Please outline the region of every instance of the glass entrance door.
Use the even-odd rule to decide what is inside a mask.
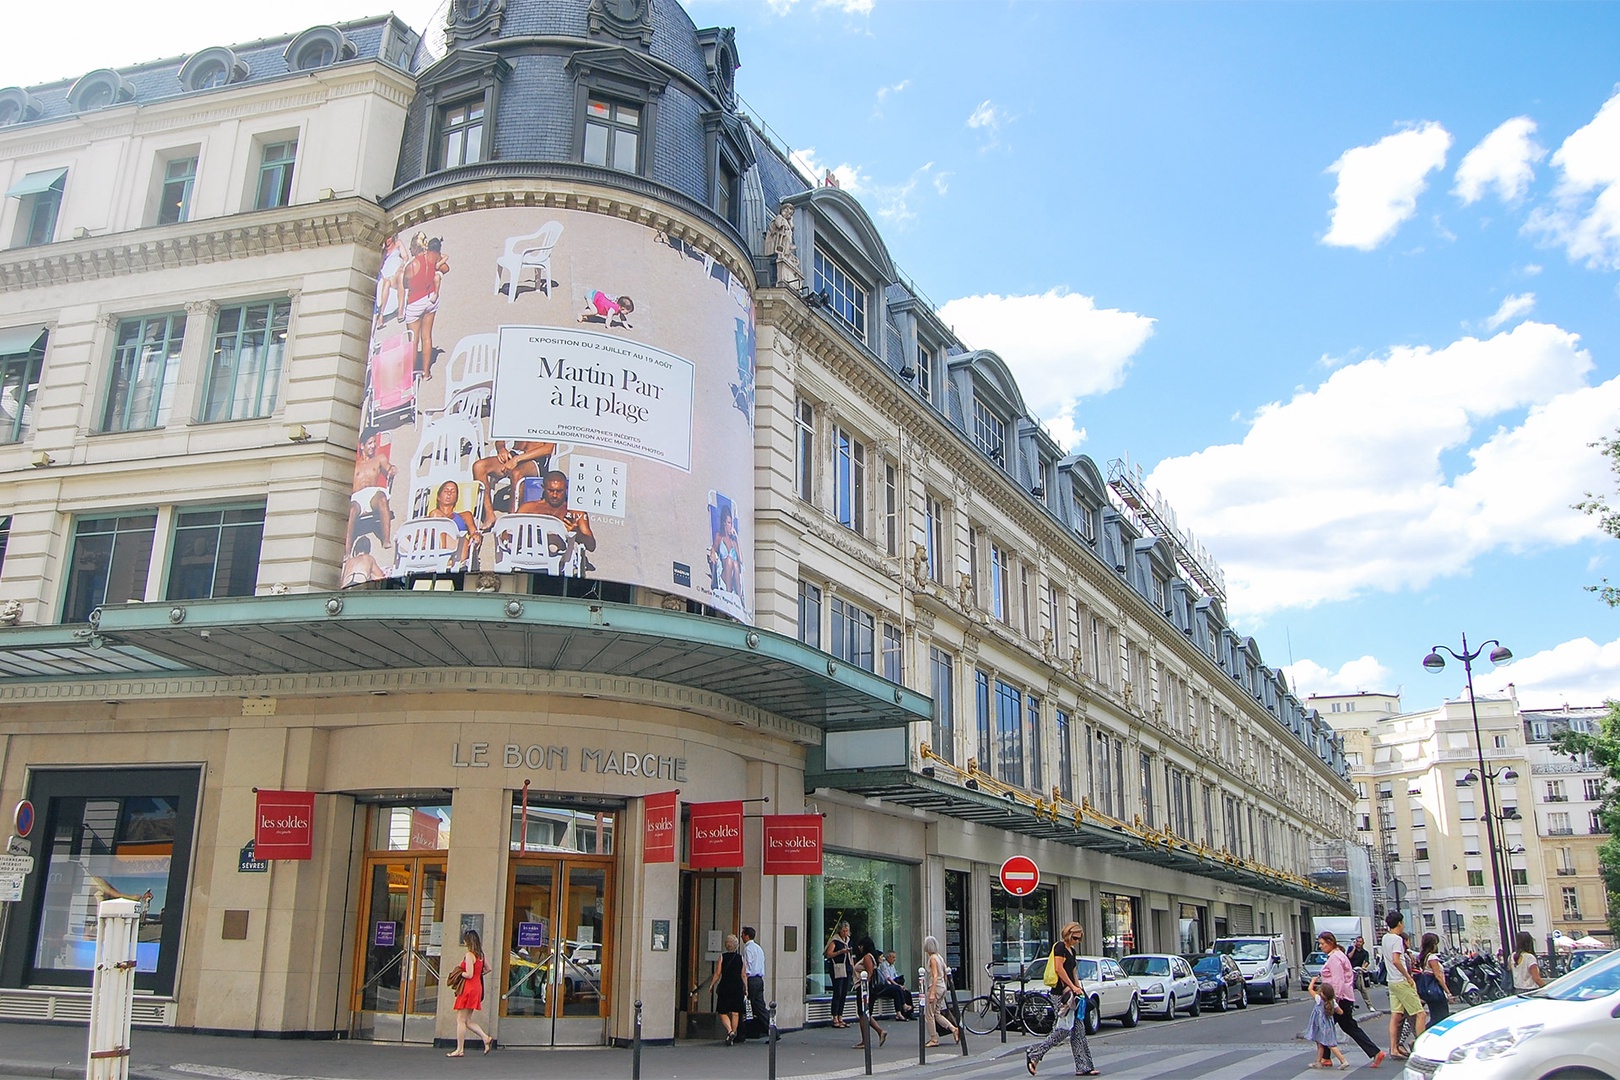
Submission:
[[[611,859],[520,856],[513,859],[503,1015],[513,1021],[502,1028],[518,1037],[503,1040],[514,1044],[560,1046],[600,1045],[605,1041],[612,948],[604,929],[611,924]]]
[[[721,1033],[708,984],[713,975],[714,963],[722,955],[724,936],[739,932],[739,907],[740,875],[733,872],[693,871],[682,874],[683,895],[680,909],[679,948],[678,962],[682,975],[677,984],[677,1035],[688,1038],[718,1038]]]
[[[438,996],[445,947],[444,920],[445,860],[441,855],[413,857],[369,857],[361,868],[365,891],[360,925],[363,933],[354,1007],[354,1036],[363,1039],[432,1043],[435,1033]]]

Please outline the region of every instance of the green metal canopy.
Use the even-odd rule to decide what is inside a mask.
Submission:
[[[43,192],[53,187],[65,177],[68,171],[65,167],[27,174],[4,193],[9,197],[21,197]]]
[[[161,675],[185,672],[225,675],[301,674],[437,668],[494,668],[572,671],[656,680],[718,693],[776,715],[827,730],[891,728],[931,719],[930,699],[787,637],[726,620],[641,606],[517,594],[356,589],[348,592],[119,605],[99,609],[90,626],[0,629],[0,683],[43,678]]]

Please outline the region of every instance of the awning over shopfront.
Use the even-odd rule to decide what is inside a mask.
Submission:
[[[705,690],[825,731],[851,731],[901,727],[931,718],[930,699],[785,637],[726,620],[637,606],[518,594],[387,590],[135,604],[103,608],[90,626],[0,629],[0,683],[49,678],[188,673],[243,676],[453,668],[501,668],[581,672],[647,679]]]
[[[1349,910],[1348,900],[1336,892],[1320,889],[1301,879],[1264,870],[1175,838],[1087,812],[1078,821],[1045,802],[1035,805],[1001,791],[970,788],[903,768],[881,769],[842,769],[806,774],[806,789],[823,788],[840,790],[1036,838],[1148,863],[1310,902],[1326,910]]]

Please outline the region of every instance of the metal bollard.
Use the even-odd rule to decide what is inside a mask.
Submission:
[[[774,1000],[768,1003],[769,1018],[768,1041],[768,1080],[776,1080],[777,1070],[777,1040],[778,1036],[777,1021],[777,1004]]]
[[[918,1062],[919,1066],[927,1064],[927,1043],[931,1037],[937,1034],[933,1029],[932,1011],[928,1006],[928,988],[926,983],[927,969],[920,966],[917,970],[917,993],[923,996],[922,1009],[923,1015],[918,1018],[919,1051]]]
[[[947,985],[949,989],[951,1008],[957,1027],[957,1037],[962,1056],[968,1056],[968,1032],[962,1020],[962,1012],[959,1005],[954,978],[954,969],[947,967],[946,972]]]
[[[88,1047],[85,1074],[86,1080],[127,1080],[129,1072],[130,1037],[135,981],[137,933],[141,904],[132,900],[106,900],[98,905]]]
[[[863,969],[860,973],[857,991],[857,1007],[859,1024],[862,1035],[865,1075],[872,1076],[872,1019],[870,1009],[868,974]]]
[[[633,1080],[640,1080],[641,1074],[642,1031],[643,1027],[643,1002],[638,998],[634,1003],[633,1066],[632,1076]]]

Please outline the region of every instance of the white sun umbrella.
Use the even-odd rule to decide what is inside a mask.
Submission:
[[[1570,951],[1577,947],[1577,942],[1561,932],[1555,932],[1553,936],[1552,943],[1556,950]]]
[[[1589,935],[1574,940],[1575,946],[1582,948],[1604,948],[1609,947],[1609,943],[1603,941]]]

